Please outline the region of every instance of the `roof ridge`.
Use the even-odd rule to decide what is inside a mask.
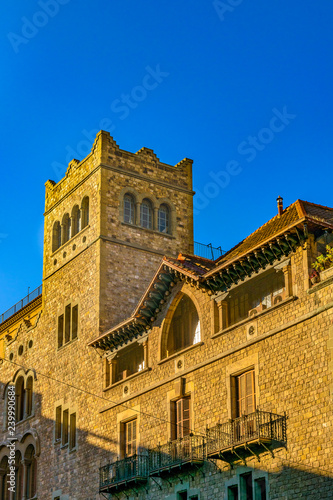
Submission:
[[[311,202],[304,200],[298,200],[302,202],[302,203],[306,203],[312,206],[313,206],[325,209],[332,211],[333,211],[333,207],[330,207],[326,206]]]
[[[298,200],[297,200],[284,209],[281,215],[277,214],[263,224],[241,241],[225,253],[222,257],[228,256],[228,252],[229,253],[247,240],[261,230],[270,223],[276,219],[278,219],[282,216],[296,204]]]

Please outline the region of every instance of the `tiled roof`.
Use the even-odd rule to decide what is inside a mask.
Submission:
[[[300,219],[296,204],[296,202],[284,210],[281,216],[277,215],[271,219],[266,223],[222,256],[216,263],[219,265],[245,254],[268,240],[284,231],[291,226],[295,225]]]
[[[311,219],[320,223],[327,224],[333,226],[333,209],[328,207],[323,206],[308,202],[299,200],[302,204],[306,213],[306,217]]]
[[[262,258],[267,266],[267,259],[270,263],[284,255],[287,255],[306,239],[306,230],[302,223],[308,223],[309,227],[333,227],[333,209],[300,200],[298,200],[282,211],[282,215],[277,215],[215,261],[197,256],[179,253],[178,258],[164,257],[156,273],[139,302],[131,317],[108,331],[93,341],[88,345],[114,349],[116,344],[120,345],[131,338],[143,335],[151,326],[154,321],[155,314],[163,308],[165,303],[164,297],[168,296],[176,281],[186,279],[195,286],[199,286],[213,293],[217,290],[228,288],[234,280],[238,283],[239,275],[245,272],[246,276],[253,273],[253,268],[261,267]],[[249,261],[239,258],[246,256]]]
[[[198,277],[202,276],[214,267],[214,261],[204,258],[196,256],[184,254],[179,254],[177,259],[166,257],[163,259],[175,269],[179,269],[180,271],[184,271],[190,273],[194,277]]]
[[[300,200],[297,200],[283,211],[281,215],[277,215],[270,220],[226,253],[216,261],[215,265],[219,267],[226,263],[244,255],[267,242],[273,238],[286,231],[298,226],[302,222],[318,223],[325,226],[333,226],[333,209],[331,208]]]

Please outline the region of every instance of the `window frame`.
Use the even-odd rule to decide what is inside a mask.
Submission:
[[[57,350],[59,350],[70,344],[79,338],[79,327],[80,323],[79,318],[80,309],[79,304],[79,300],[75,302],[66,302],[62,310],[58,312],[57,321]],[[75,322],[74,319],[74,309],[75,311]]]
[[[158,214],[157,229],[160,233],[165,234],[170,234],[171,232],[171,223],[170,225],[171,219],[170,214],[170,210],[169,206],[165,203],[163,203],[159,206],[158,210]],[[165,215],[165,221],[161,222],[162,214],[163,212]],[[165,224],[165,228],[161,230],[163,223]]]
[[[150,199],[148,198],[144,198],[141,203],[140,208],[140,226],[145,229],[152,230],[154,229],[154,208],[152,203]],[[147,212],[145,214],[144,210],[145,206],[147,208]]]
[[[135,200],[134,196],[130,193],[125,193],[123,200],[123,222],[127,224],[135,225],[136,221],[136,213]],[[127,218],[127,209],[126,205],[127,201],[129,204],[129,213]]]

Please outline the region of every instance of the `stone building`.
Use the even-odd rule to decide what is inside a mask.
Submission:
[[[309,278],[314,259],[332,243],[333,209],[298,200],[284,210],[280,198],[277,215],[218,259],[212,260],[194,255],[193,220],[192,160],[184,159],[174,167],[160,162],[152,150],[143,148],[134,154],[121,150],[107,132],[98,133],[90,154],[82,161],[73,160],[60,183],[46,182],[43,286],[0,317],[1,392],[0,499],[89,500],[104,498],[130,499],[211,500],[333,499],[332,459],[333,393],[333,268],[323,271],[313,284]],[[9,480],[15,476],[15,493],[8,491]]]

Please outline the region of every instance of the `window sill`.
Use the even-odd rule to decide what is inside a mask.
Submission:
[[[15,426],[21,425],[21,424],[30,420],[35,417],[35,414],[32,414],[24,418],[17,422],[15,422]]]
[[[53,258],[59,252],[65,249],[66,246],[72,243],[76,238],[80,236],[89,228],[90,228],[90,224],[89,224],[86,226],[73,236],[67,241],[58,248],[53,252],[52,252],[50,257]]]
[[[204,345],[204,343],[205,342],[201,341],[197,343],[189,346],[161,360],[157,363],[158,365],[162,364],[183,354],[197,347]]]
[[[60,347],[57,348],[57,350],[58,352],[62,350],[68,346],[78,341],[78,337],[76,338],[72,340],[71,340]]]
[[[114,383],[103,389],[103,392],[105,392],[128,381],[129,380],[131,380],[136,377],[151,370],[151,369],[152,368],[148,367],[131,375],[130,375],[124,379],[118,381]]]
[[[174,238],[176,237],[169,233],[160,232],[160,231],[153,229],[145,228],[139,225],[127,223],[122,221],[121,224],[126,226],[129,227],[142,230],[147,232],[151,234],[156,234],[162,236],[168,237],[170,239],[176,239]]]
[[[290,296],[285,299],[279,303],[258,313],[255,315],[244,319],[230,326],[225,328],[214,334],[213,334],[211,338],[215,338],[227,333],[242,326],[252,322],[258,318],[263,316],[275,310],[296,300],[297,300],[297,296]]]

